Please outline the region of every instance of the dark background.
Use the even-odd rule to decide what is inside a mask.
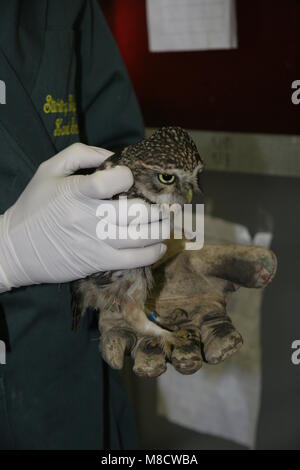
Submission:
[[[145,0],[101,0],[100,3],[118,43],[122,55],[128,69],[141,105],[146,125],[151,126],[170,125],[174,123],[190,129],[199,129],[296,134],[300,131],[299,109],[291,103],[291,82],[300,77],[300,2],[296,0],[237,0],[238,49],[222,51],[200,51],[173,53],[150,53],[148,49],[145,4]]]
[[[149,53],[148,49],[144,0],[101,0],[101,5],[106,15],[132,79],[147,126],[178,125],[191,129],[253,132],[279,134],[300,134],[300,105],[296,106],[291,103],[291,83],[300,78],[300,2],[296,0],[237,0],[238,50],[170,53]],[[205,197],[211,203],[212,215],[246,225],[252,234],[261,229],[272,229],[274,235],[272,247],[278,258],[279,266],[277,276],[265,293],[262,311],[262,398],[257,437],[257,449],[300,449],[300,367],[291,364],[291,345],[293,340],[300,339],[300,248],[300,226],[299,222],[300,192],[300,178],[291,178],[207,172],[204,177]],[[203,449],[242,448],[226,440],[199,434],[172,424],[156,415],[155,381],[137,379],[134,383],[134,396],[142,447],[153,449]]]

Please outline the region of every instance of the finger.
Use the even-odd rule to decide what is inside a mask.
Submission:
[[[115,153],[107,149],[101,148],[103,147],[90,146],[88,147],[103,155],[105,155],[106,158],[108,158],[108,157],[113,155]]]
[[[108,238],[108,228],[105,222],[105,225],[98,224],[97,235],[99,238],[105,240],[107,244],[116,249],[133,248],[138,248],[150,246],[158,243],[168,238],[169,236],[169,221],[165,220],[159,222],[155,222],[151,224],[144,224],[140,226],[122,227],[110,226],[111,232],[113,234],[117,234],[115,238],[112,237]]]
[[[233,325],[227,326],[229,325],[220,325],[216,332],[212,332],[210,336],[203,338],[203,352],[205,361],[210,364],[217,364],[224,361],[226,359],[231,356],[240,349],[243,344],[243,339],[240,333],[235,329]]]
[[[200,335],[192,331],[186,330],[181,330],[175,334],[175,345],[173,351],[172,351],[170,360],[175,369],[182,374],[187,375],[194,373],[202,367],[202,361],[201,348]]]
[[[277,260],[275,254],[271,251],[263,247],[231,245],[220,246],[216,245],[206,245],[198,256],[206,265],[205,269],[208,274],[231,282],[246,287],[263,287],[273,280],[277,267]],[[199,266],[203,271],[203,266],[199,262]]]
[[[153,264],[164,255],[166,251],[166,246],[162,243],[142,248],[132,248],[116,250],[112,250],[110,262],[117,265],[119,269],[132,269],[140,267],[148,266]]]
[[[42,166],[47,169],[47,173],[50,173],[61,176],[68,176],[81,169],[92,168],[98,168],[107,158],[113,154],[113,153],[105,149],[100,148],[96,149],[81,143],[75,143],[65,149],[52,158],[43,163]]]
[[[156,338],[149,339],[148,337],[141,339],[133,353],[134,365],[133,370],[135,374],[141,377],[157,377],[166,371],[167,368],[165,355],[161,346]]]
[[[204,360],[210,364],[218,364],[236,352],[243,345],[243,339],[239,332],[235,328],[229,316],[227,315],[225,310],[215,312],[211,311],[210,313],[194,315],[192,321],[194,326],[198,325],[201,337],[203,348],[203,352]]]
[[[105,214],[107,222],[122,226],[147,224],[161,220],[170,220],[167,214],[161,210],[157,204],[149,204],[138,198],[129,199],[125,196],[120,196],[118,199],[106,201],[100,201],[99,208],[97,215],[100,216]]]
[[[110,199],[115,195],[123,192],[127,192],[133,183],[133,176],[129,168],[122,166],[118,166],[113,168],[101,171],[98,171],[90,175],[77,175],[73,177],[73,183],[75,186],[75,191],[79,194],[92,198],[99,199]]]
[[[124,362],[124,357],[126,353],[131,351],[135,345],[136,339],[133,333],[126,329],[117,328],[113,328],[101,336],[100,347],[103,359],[114,369],[122,370]]]

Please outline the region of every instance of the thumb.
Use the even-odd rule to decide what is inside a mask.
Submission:
[[[94,168],[98,167],[110,156],[114,154],[106,149],[93,147],[80,143],[75,143],[65,149],[52,158],[43,163],[44,168],[47,168],[47,172],[57,176],[68,176],[81,169]]]

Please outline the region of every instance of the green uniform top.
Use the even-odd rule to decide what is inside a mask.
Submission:
[[[137,141],[143,136],[143,124],[133,90],[117,49],[96,0],[0,0],[0,79],[6,83],[6,104],[0,106],[0,214],[13,204],[34,174],[39,164],[72,143],[78,141],[107,148],[113,148]],[[0,365],[0,449],[118,449],[135,447],[134,425],[129,405],[118,375],[103,364],[98,347],[98,331],[93,317],[88,314],[84,317],[79,332],[72,332],[69,286],[65,285],[44,285],[21,288],[0,295],[0,337],[5,340],[8,352],[6,365]]]

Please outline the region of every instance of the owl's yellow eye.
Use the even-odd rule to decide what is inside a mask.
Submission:
[[[169,185],[174,183],[175,179],[175,177],[174,175],[166,174],[159,173],[158,176],[159,181],[163,184]]]

